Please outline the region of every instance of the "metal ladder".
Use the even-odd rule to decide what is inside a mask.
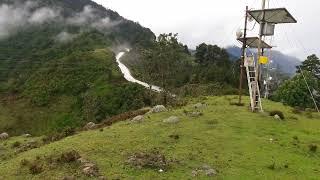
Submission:
[[[256,70],[254,61],[253,57],[246,57],[245,60],[246,61],[245,64],[247,75],[248,84],[250,96],[250,100],[251,108],[253,112],[258,111],[262,112],[263,111],[261,99],[260,93],[259,84],[256,80]],[[254,97],[255,95],[255,99]],[[249,61],[251,62],[248,62]]]

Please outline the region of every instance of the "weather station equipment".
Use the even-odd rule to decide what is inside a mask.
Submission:
[[[291,23],[297,23],[296,19],[292,16],[286,8],[278,8],[266,9],[266,0],[262,0],[262,8],[259,10],[249,10],[248,6],[246,7],[244,28],[243,32],[238,31],[236,35],[237,35],[237,39],[242,45],[242,52],[240,70],[239,100],[239,104],[243,103],[242,102],[242,92],[243,80],[244,72],[246,72],[250,97],[250,107],[253,112],[262,112],[263,110],[260,87],[266,82],[270,81],[269,75],[267,75],[268,80],[264,81],[262,79],[262,75],[263,71],[261,70],[263,66],[269,67],[269,57],[264,54],[267,49],[271,51],[273,45],[269,45],[264,39],[268,36],[274,36],[275,29],[276,25],[280,24]],[[259,24],[259,33],[257,37],[247,37],[247,31],[248,21],[252,21],[252,20]],[[257,54],[252,53],[248,53],[249,50],[254,50]]]

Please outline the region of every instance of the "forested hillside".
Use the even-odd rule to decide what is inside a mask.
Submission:
[[[68,127],[76,127],[90,121],[99,121],[116,114],[145,106],[144,89],[135,85],[127,83],[123,78],[117,66],[114,53],[120,45],[145,47],[153,41],[154,35],[151,31],[134,22],[125,19],[115,12],[88,0],[27,0],[17,0],[13,1],[0,0],[0,11],[2,15],[0,22],[0,89],[0,131],[5,131],[16,134],[27,133],[41,134],[64,129]]]

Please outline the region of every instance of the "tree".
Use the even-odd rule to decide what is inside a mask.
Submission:
[[[312,108],[314,107],[314,103],[311,96],[308,88],[306,85],[304,77],[305,76],[306,80],[310,87],[312,92],[319,103],[320,99],[318,95],[319,89],[320,87],[318,82],[311,72],[305,71],[304,72],[304,76],[301,73],[295,76],[293,79],[285,81],[284,84],[279,87],[275,93],[274,97],[273,98],[274,100],[282,102],[286,104],[294,107],[296,106],[306,108]]]
[[[320,61],[318,57],[315,54],[308,56],[306,60],[301,64],[303,65],[297,66],[297,73],[300,73],[301,69],[303,71],[307,71],[312,73],[314,76],[318,78],[319,81],[320,79]]]
[[[196,58],[196,62],[200,64],[201,65],[207,66],[208,65],[214,65],[223,66],[230,65],[229,55],[225,49],[221,48],[216,45],[208,45],[204,43],[203,43],[196,47],[196,52],[195,56]]]
[[[198,65],[195,70],[195,77],[199,79],[194,80],[195,82],[206,83],[213,82],[221,84],[226,84],[234,86],[238,84],[238,80],[237,69],[235,72],[235,68],[229,58],[229,55],[225,49],[221,48],[216,45],[212,45],[203,43],[196,47],[195,61]]]
[[[208,49],[207,44],[203,43],[201,44],[200,45],[196,47],[196,54],[195,52],[196,61],[197,63],[202,64],[204,63],[207,56],[207,53]]]
[[[180,83],[184,83],[178,81],[184,81],[188,82],[190,74],[189,73],[189,69],[188,55],[186,52],[186,47],[179,43],[177,38],[177,34],[161,34],[150,48],[145,50],[142,54],[143,62],[142,60],[142,65],[145,69],[145,73],[148,74],[148,80],[147,80],[150,84],[154,84],[162,87],[163,102],[166,106],[167,102],[167,96],[169,95],[169,91],[175,87]]]

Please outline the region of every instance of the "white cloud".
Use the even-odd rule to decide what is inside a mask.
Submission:
[[[30,24],[40,24],[53,19],[58,16],[58,12],[54,10],[47,8],[41,8],[35,11],[30,10],[37,5],[33,2],[27,1],[26,3],[22,4],[16,4],[12,5],[4,4],[0,5],[0,38],[3,38],[8,36],[12,33],[16,31],[18,29]]]
[[[102,18],[97,15],[93,7],[89,6],[85,6],[82,12],[76,14],[72,17],[66,19],[66,22],[73,25],[86,25],[97,29],[101,31],[104,31],[109,29],[113,27],[118,25],[122,21],[113,21],[108,17]]]
[[[94,9],[90,6],[85,6],[82,12],[76,14],[72,17],[71,17],[66,20],[67,22],[67,23],[75,25],[82,25],[89,22],[93,21],[97,18],[95,14],[94,13]]]
[[[73,39],[77,37],[77,34],[72,34],[65,31],[64,31],[60,33],[55,37],[56,41],[63,43],[69,42],[73,40]]]
[[[9,36],[17,30],[29,25],[37,25],[42,24],[51,20],[58,21],[72,25],[81,26],[85,26],[89,27],[94,28],[103,32],[107,32],[111,28],[118,25],[121,21],[113,21],[106,17],[102,18],[95,13],[95,9],[90,6],[85,6],[82,12],[80,12],[70,17],[65,19],[61,16],[60,11],[55,9],[46,7],[42,7],[37,9],[37,4],[32,1],[28,1],[23,4],[11,4],[13,5],[4,4],[0,5],[0,39],[4,38]],[[62,32],[55,37],[58,41],[63,42],[72,40],[74,37],[73,35],[66,32]]]
[[[36,11],[32,13],[29,19],[29,22],[32,23],[39,24],[39,23],[41,24],[47,21],[55,18],[59,16],[59,14],[58,12],[53,10],[49,8],[44,7],[44,8],[37,9]]]

